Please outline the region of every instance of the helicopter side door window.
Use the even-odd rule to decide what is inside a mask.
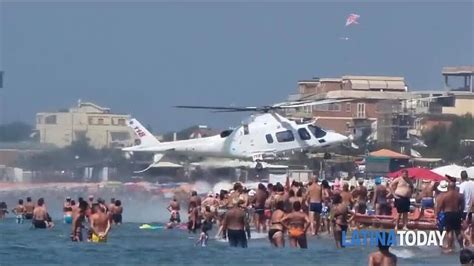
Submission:
[[[325,131],[318,127],[313,125],[309,125],[308,128],[313,135],[317,138],[319,139],[320,138],[324,137],[327,133]]]
[[[308,131],[304,128],[300,128],[299,130],[298,128],[298,133],[300,138],[303,140],[310,140],[311,138],[311,136]]]
[[[271,134],[266,134],[265,137],[268,144],[270,144],[274,142],[273,138]]]
[[[291,130],[287,130],[287,131],[278,132],[276,133],[276,137],[278,142],[290,142],[295,140],[293,133]]]

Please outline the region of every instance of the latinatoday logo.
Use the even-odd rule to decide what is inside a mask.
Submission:
[[[342,233],[342,238],[345,247],[362,246],[366,246],[375,247],[379,245],[386,246],[442,246],[446,232],[409,230],[403,231],[402,230],[396,231],[392,229],[387,231],[377,230],[354,230],[350,236],[344,231]]]

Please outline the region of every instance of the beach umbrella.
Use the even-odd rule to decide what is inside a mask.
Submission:
[[[452,165],[448,165],[439,167],[432,169],[432,171],[438,174],[443,176],[448,175],[453,177],[460,178],[460,175],[461,171],[467,170],[467,168],[454,164],[450,164]]]
[[[431,170],[424,168],[406,168],[395,172],[389,173],[388,176],[392,178],[398,177],[402,175],[402,170],[407,170],[408,172],[408,176],[413,179],[418,180],[418,179],[434,181],[438,181],[445,180],[445,177],[436,173],[431,171]]]

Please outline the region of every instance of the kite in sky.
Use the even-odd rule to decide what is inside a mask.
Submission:
[[[352,13],[347,17],[345,26],[348,26],[354,24],[359,24],[357,20],[360,18],[360,15],[353,13]]]

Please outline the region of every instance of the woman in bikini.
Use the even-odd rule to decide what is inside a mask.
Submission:
[[[342,232],[346,232],[348,227],[348,223],[351,220],[348,220],[348,216],[350,213],[355,214],[349,208],[346,204],[342,203],[342,198],[339,194],[335,194],[333,198],[333,204],[331,214],[333,225],[334,238],[336,243],[336,247],[339,248],[344,247],[344,239],[342,239]]]
[[[284,238],[284,227],[282,224],[282,220],[285,216],[284,207],[284,201],[280,201],[276,203],[275,210],[272,214],[271,218],[271,222],[270,229],[268,233],[268,236],[271,244],[275,247],[284,247],[285,243]]]
[[[293,212],[284,217],[281,221],[281,224],[286,228],[288,228],[288,232],[289,236],[290,244],[293,247],[307,248],[306,232],[311,222],[307,214],[301,211],[301,203],[298,201],[296,201],[293,206]]]

